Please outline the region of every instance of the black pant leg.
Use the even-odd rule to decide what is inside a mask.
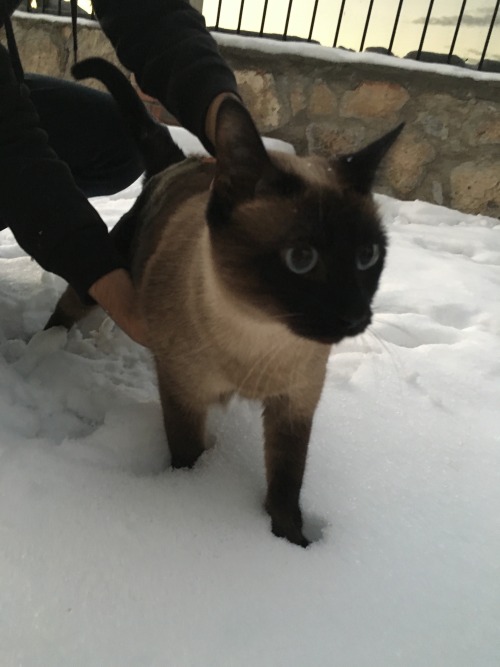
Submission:
[[[135,144],[129,136],[113,98],[108,94],[87,87],[77,83],[35,74],[26,74],[25,82],[30,91],[30,95],[39,115],[42,128],[47,132],[50,144],[60,158],[67,163],[79,188],[89,197],[113,194],[125,188],[137,179],[143,171],[142,161]]]

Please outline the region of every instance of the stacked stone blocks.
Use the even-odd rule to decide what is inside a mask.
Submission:
[[[299,153],[312,152],[328,156],[356,150],[402,121],[406,122],[405,129],[389,157],[376,185],[378,191],[403,199],[419,199],[474,213],[500,217],[500,76],[492,74],[489,80],[478,80],[461,72],[457,74],[411,69],[384,64],[350,61],[333,62],[304,54],[268,54],[256,48],[245,49],[227,45],[221,47],[221,51],[235,71],[242,96],[263,133],[293,143]],[[15,29],[25,70],[71,79],[72,49],[71,26],[67,21],[22,16],[15,17]],[[96,24],[86,21],[79,28],[80,59],[97,54],[117,63],[113,49]],[[144,96],[145,101],[154,115],[162,121],[174,121],[159,103]]]

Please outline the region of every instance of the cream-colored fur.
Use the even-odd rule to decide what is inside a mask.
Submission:
[[[294,395],[294,403],[303,402],[307,412],[314,408],[309,397],[322,386],[329,347],[297,336],[283,323],[241,299],[241,294],[232,291],[228,283],[220,278],[211,253],[209,231],[202,217],[208,195],[201,193],[188,201],[177,210],[169,222],[155,251],[147,263],[140,284],[140,298],[151,335],[149,344],[163,371],[167,372],[184,399],[197,405],[213,403],[233,392],[250,399],[263,399],[268,396],[287,394]]]

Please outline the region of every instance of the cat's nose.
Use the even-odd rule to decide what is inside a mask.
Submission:
[[[349,332],[361,332],[370,324],[371,320],[371,313],[368,312],[361,315],[343,315],[340,319],[341,325]]]

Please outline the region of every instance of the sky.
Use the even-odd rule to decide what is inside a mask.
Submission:
[[[324,390],[315,418],[301,499],[306,533],[313,543],[305,550],[273,536],[263,506],[265,483],[260,405],[237,399],[211,415],[209,430],[214,443],[191,470],[170,470],[153,364],[147,351],[131,341],[98,312],[68,333],[58,328],[41,331],[64,285],[60,279],[41,270],[21,249],[8,229],[0,232],[0,662],[1,667],[373,667],[497,667],[500,663],[500,308],[500,221],[466,214],[422,202],[404,202],[379,195],[377,202],[391,242],[369,332],[332,348]],[[141,188],[139,182],[121,193],[92,200],[110,228],[130,207]]]
[[[468,0],[464,18],[455,49],[456,54],[473,61],[479,58],[483,49],[496,0]],[[448,53],[463,0],[435,0],[430,25],[427,32],[424,48],[428,50]],[[406,0],[403,5],[397,34],[393,48],[395,54],[401,56],[418,48],[429,3]],[[337,45],[359,50],[369,7],[370,0],[347,0]],[[375,0],[365,46],[389,46],[399,0]],[[312,38],[325,45],[333,45],[341,0],[320,0],[317,9],[315,25]],[[308,38],[315,0],[293,0],[293,4],[288,33]],[[266,32],[283,33],[290,0],[269,0],[265,28]],[[245,0],[242,29],[260,31],[264,0]],[[220,27],[233,28],[237,26],[240,8],[240,0],[222,0]],[[496,27],[491,38],[488,57],[500,59],[500,13],[497,18]],[[204,0],[203,11],[209,25],[215,25],[219,0]]]

